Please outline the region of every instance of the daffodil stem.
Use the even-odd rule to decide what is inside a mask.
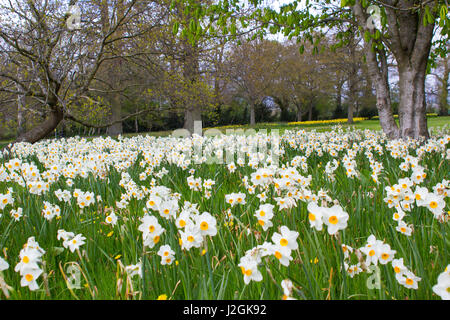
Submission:
[[[146,279],[146,261],[145,250],[145,246],[143,246],[142,257],[142,299],[145,300],[147,296]]]
[[[214,301],[216,298],[216,296],[214,287],[214,283],[212,270],[210,262],[209,250],[206,247],[206,252],[205,257],[206,257],[209,274],[209,278],[211,289],[211,290],[213,297]]]

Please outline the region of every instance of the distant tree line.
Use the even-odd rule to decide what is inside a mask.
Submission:
[[[102,134],[117,135],[122,133],[170,130],[183,127],[192,132],[194,121],[202,120],[203,126],[238,124],[253,124],[260,122],[347,118],[350,124],[356,116],[366,117],[379,116],[384,130],[392,137],[426,135],[421,131],[409,131],[411,122],[404,123],[402,129],[389,122],[393,113],[400,113],[402,124],[406,119],[406,73],[404,54],[397,52],[393,43],[386,41],[391,47],[382,46],[375,29],[364,30],[357,20],[366,15],[367,3],[345,3],[335,7],[324,7],[324,23],[292,5],[284,6],[276,13],[260,1],[250,1],[253,5],[237,7],[237,1],[187,0],[127,0],[45,1],[13,0],[0,4],[0,139],[13,138],[17,141],[34,142],[46,137]],[[416,108],[435,109],[441,115],[448,115],[449,58],[444,54],[440,57],[427,47],[432,54],[424,58],[428,65],[426,78],[430,80],[420,96],[424,101]],[[409,6],[395,11],[392,4],[383,9],[386,16],[409,12]],[[424,25],[415,38],[431,45],[431,40],[422,39],[430,28]],[[274,40],[267,33],[284,33],[284,40]],[[329,15],[331,8],[341,15]],[[441,28],[447,30],[447,19]]]

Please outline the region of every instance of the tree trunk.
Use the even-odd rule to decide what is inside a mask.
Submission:
[[[312,121],[312,117],[313,107],[314,107],[313,102],[311,102],[309,103],[308,116],[308,121]]]
[[[335,118],[339,118],[340,117],[343,110],[342,105],[342,81],[340,80],[338,80],[338,82],[336,86],[336,108],[334,111],[333,117]]]
[[[349,100],[347,116],[347,123],[352,124],[353,122],[353,118],[354,110],[356,102],[357,90],[357,79],[358,71],[357,66],[356,51],[356,47],[354,39],[352,34],[349,45],[348,45],[350,53],[351,60],[349,72]]]
[[[440,91],[439,98],[439,115],[442,116],[448,116],[448,93],[449,69],[449,58],[447,57],[444,62],[444,73],[442,78]]]
[[[398,68],[399,74],[399,120],[401,131],[401,137],[419,138],[421,136],[429,137],[427,126],[426,112],[425,91],[426,61],[423,65],[416,69],[410,65],[399,64]]]
[[[114,89],[119,91],[122,87],[123,58],[116,58],[105,64],[108,68],[107,73]],[[110,93],[111,99],[111,113],[110,122],[114,122],[120,120],[122,117],[122,101],[120,94],[117,92]],[[103,32],[107,32],[110,27],[109,22],[109,12],[107,7],[108,3],[104,1],[101,13],[102,15],[102,24]],[[123,133],[123,126],[120,121],[107,128],[106,132],[108,135],[115,136]],[[116,12],[116,21],[120,21],[124,15],[124,4],[123,0],[117,0],[116,9],[112,12]],[[114,42],[112,46],[112,55],[121,56],[123,52],[123,41],[119,40]],[[118,38],[123,37],[123,29],[120,25],[115,32],[114,36]]]
[[[121,101],[120,97],[118,93],[111,93],[112,97],[111,98],[111,113],[110,122],[118,121],[122,118],[122,114]],[[118,122],[108,127],[106,131],[107,135],[115,136],[123,133],[123,129],[122,122]]]
[[[15,142],[25,142],[34,143],[44,138],[48,135],[54,130],[55,130],[58,125],[63,119],[63,111],[58,108],[54,108],[45,121],[37,126],[28,131],[17,138]]]
[[[390,93],[390,89],[388,79],[387,65],[381,69],[384,70],[379,72],[375,71],[376,75],[375,76],[376,100],[376,105],[378,112],[380,124],[384,133],[386,134],[389,139],[397,139],[400,135],[400,131],[394,118],[391,103]],[[386,57],[383,58],[385,65],[386,63]],[[369,72],[371,68],[369,65]]]
[[[17,128],[16,133],[17,137],[19,137],[25,133],[25,106],[25,97],[24,95],[20,95],[18,96],[17,115]]]
[[[184,40],[184,50],[183,73],[184,81],[187,82],[194,83],[198,81],[199,73],[199,58],[198,45],[197,43],[191,44],[188,40]],[[201,114],[202,110],[201,106],[195,101],[191,101],[190,105],[186,106],[185,113],[184,125],[184,129],[187,129],[191,134],[196,133],[202,136],[202,130],[197,129],[202,127],[202,119]],[[197,122],[197,126],[195,126],[195,122]]]
[[[136,115],[135,120],[135,133],[138,133],[139,131],[138,117]]]
[[[255,105],[254,103],[250,103],[249,105],[250,119],[250,125],[252,126],[256,124],[255,117]]]
[[[400,132],[394,118],[391,105],[389,81],[388,80],[388,69],[386,53],[384,50],[373,49],[374,42],[371,38],[368,42],[364,40],[364,52],[366,56],[367,68],[372,81],[374,83],[376,91],[376,105],[378,112],[380,124],[383,131],[389,139],[395,139],[399,138]],[[363,28],[364,31],[368,31],[367,24],[367,17],[360,1],[357,0],[353,8],[356,17],[359,25]]]
[[[302,111],[301,104],[297,104],[296,107],[297,107],[297,111],[296,115],[297,119],[297,122],[301,122],[302,120]]]
[[[434,23],[427,23],[423,24],[425,17],[425,10],[417,10],[405,9],[411,7],[411,1],[403,0],[398,0],[396,7],[404,9],[399,11],[389,7],[386,8],[386,12],[387,30],[389,34],[389,46],[396,60],[399,74],[399,86],[400,92],[399,111],[400,133],[402,138],[417,138],[422,137],[429,138],[429,134],[427,126],[425,94],[425,82],[427,66],[433,37]],[[438,2],[428,2],[425,6],[432,12]]]
[[[17,98],[17,124],[16,137],[18,137],[24,134],[26,129],[25,126],[25,112],[26,100],[25,95],[21,94],[19,94]],[[23,76],[21,72],[20,73],[19,71],[17,76],[20,81],[23,81]],[[20,92],[22,88],[18,85],[17,86],[17,90]]]
[[[192,108],[186,108],[185,110],[184,125],[184,129],[187,129],[191,134],[195,133],[199,135],[202,135],[202,124],[201,111],[199,108],[195,107],[190,107]]]

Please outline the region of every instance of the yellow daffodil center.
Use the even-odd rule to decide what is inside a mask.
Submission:
[[[310,221],[315,221],[316,219],[315,215],[313,213],[309,213],[309,217],[308,215]]]
[[[394,267],[395,274],[396,273],[400,273],[401,270],[400,269],[397,265],[396,267]]]
[[[382,259],[387,260],[389,258],[389,254],[385,253],[384,252],[381,256]]]
[[[209,227],[207,222],[203,221],[200,225],[200,228],[203,232],[204,231],[208,230],[208,226]]]
[[[24,263],[29,263],[29,260],[28,256],[24,256],[22,260]]]
[[[155,228],[155,226],[151,225],[149,226],[149,230],[151,233],[154,232]]]
[[[160,238],[159,236],[155,236],[153,239],[153,240],[155,244],[159,242]]]
[[[413,285],[413,280],[409,278],[406,279],[406,284],[409,285]]]
[[[188,236],[187,239],[189,242],[193,242],[194,241],[194,237],[192,236]]]
[[[25,278],[28,282],[31,282],[33,279],[33,275],[31,274],[27,274],[26,273]]]
[[[375,251],[374,250],[370,250],[369,252],[369,256],[374,256],[375,255]]]
[[[338,218],[335,216],[331,216],[329,219],[329,223],[333,224],[334,225],[338,223]]]
[[[438,205],[436,201],[431,201],[430,203],[430,207],[433,209],[437,208]]]
[[[245,275],[250,276],[251,276],[252,272],[252,270],[251,269],[247,269],[245,272]]]
[[[183,227],[187,224],[186,223],[184,220],[180,220],[179,223],[180,226]]]
[[[281,259],[282,255],[280,252],[276,251],[274,254],[277,259]]]
[[[288,244],[288,240],[284,238],[283,237],[280,241],[280,245],[283,246],[287,246]]]

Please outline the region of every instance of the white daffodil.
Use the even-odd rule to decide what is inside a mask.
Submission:
[[[299,234],[298,232],[289,230],[285,225],[280,228],[281,234],[276,232],[272,235],[272,240],[274,244],[278,246],[285,247],[291,250],[295,250],[298,248],[298,244],[296,240]]]
[[[196,223],[200,233],[203,236],[215,236],[217,233],[216,220],[211,214],[207,212],[203,212],[203,213],[199,215],[194,217],[195,223]]]
[[[441,297],[442,300],[450,300],[450,265],[448,265],[445,270],[445,271],[441,273],[438,277],[436,286],[435,284],[432,289],[434,293]]]
[[[309,202],[307,207],[308,213],[308,220],[310,224],[310,226],[314,228],[318,231],[321,231],[323,228],[323,221],[322,219],[324,215],[324,211],[321,206],[320,208],[315,202]]]
[[[335,205],[330,208],[324,208],[323,218],[323,222],[327,225],[327,230],[330,235],[336,234],[340,230],[346,229],[349,217],[348,213],[343,210],[342,207],[338,205]]]

